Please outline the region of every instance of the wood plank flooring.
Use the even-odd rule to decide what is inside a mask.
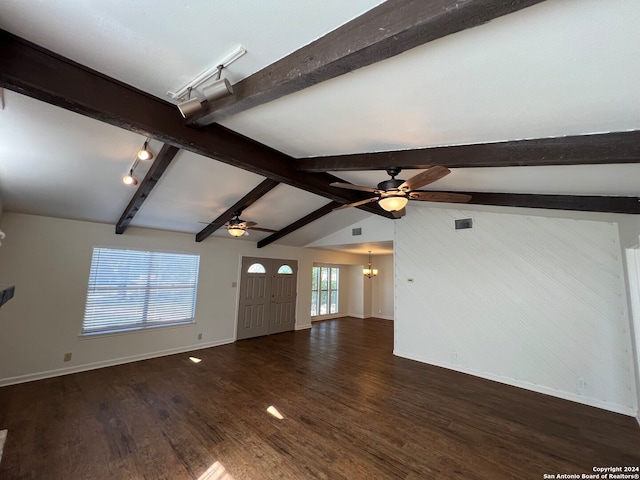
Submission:
[[[192,352],[203,361],[194,365],[186,353],[18,385],[0,388],[0,429],[9,429],[0,470],[0,479],[76,480],[103,479],[239,480],[256,479],[542,479],[544,474],[589,474],[594,466],[640,465],[640,430],[635,419],[393,356],[393,323],[385,320],[347,318],[316,323],[311,330],[285,333]],[[281,421],[266,412],[271,405],[285,417]]]

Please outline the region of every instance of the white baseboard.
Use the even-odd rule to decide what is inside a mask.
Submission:
[[[327,320],[332,319],[340,318],[351,315],[349,314],[339,313],[337,314],[331,314],[316,316],[311,317],[311,322]]]
[[[574,394],[570,392],[562,391],[543,386],[521,381],[507,377],[503,377],[486,372],[477,371],[444,362],[437,362],[426,358],[404,353],[394,349],[394,355],[416,361],[464,373],[486,379],[540,393],[586,405],[630,416],[634,417],[638,414],[633,408],[601,401],[597,399]],[[638,420],[640,425],[640,417]]]
[[[30,374],[5,378],[0,380],[0,387],[60,376],[117,365],[143,360],[192,351],[233,343],[236,340],[232,338],[213,342],[201,343],[194,345],[136,355],[80,365]]]
[[[304,325],[296,325],[295,330],[298,331],[298,330],[311,329],[312,327],[312,325],[310,324],[306,324]]]

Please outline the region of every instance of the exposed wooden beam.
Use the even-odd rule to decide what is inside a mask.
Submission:
[[[235,213],[243,210],[251,205],[279,184],[279,182],[267,178],[236,203],[198,233],[196,235],[195,242],[201,242],[221,227],[226,223],[231,220]]]
[[[528,194],[474,192],[456,192],[446,192],[447,193],[466,194],[472,197],[468,204],[520,207],[599,212],[640,214],[640,197],[602,196]]]
[[[436,165],[452,168],[526,166],[640,163],[640,131],[628,131],[598,134],[524,140],[479,144],[437,147],[370,153],[351,154],[297,159],[296,164],[300,170],[312,172],[374,170],[384,170],[391,166],[407,169],[424,169]]]
[[[234,95],[212,103],[206,111],[194,117],[192,121],[198,125],[207,125],[248,109],[271,101],[357,69],[389,58],[421,45],[457,32],[483,24],[502,16],[541,2],[542,0],[388,0],[344,25],[234,85]]]
[[[125,209],[115,227],[115,234],[123,234],[129,224],[161,177],[180,149],[173,146],[164,144],[149,170],[140,184],[133,197]]]
[[[287,226],[275,233],[261,240],[257,243],[257,247],[260,248],[264,247],[275,241],[312,222],[333,211],[333,210],[342,204],[334,201],[329,203],[300,219]]]
[[[293,165],[293,158],[218,125],[213,125],[198,129],[187,126],[175,106],[35,45],[0,29],[0,86],[74,112],[153,138],[169,145],[199,154],[330,199],[342,203],[350,203],[363,198],[356,192],[341,191],[328,186],[341,179],[325,173],[298,172]],[[388,213],[374,206],[366,206],[369,212],[392,218]]]

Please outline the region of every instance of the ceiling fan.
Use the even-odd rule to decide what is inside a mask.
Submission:
[[[275,233],[278,231],[271,229],[256,227],[257,223],[252,221],[246,221],[241,219],[240,216],[242,212],[238,211],[233,213],[233,218],[227,223],[223,225],[227,230],[230,235],[234,237],[238,237],[249,234],[248,229],[264,232],[271,233]],[[198,223],[211,224],[208,222],[200,222]]]
[[[471,195],[417,190],[444,177],[452,172],[447,168],[440,166],[434,166],[406,180],[394,178],[401,172],[401,168],[389,166],[386,170],[391,179],[380,182],[375,188],[334,181],[330,186],[373,193],[377,196],[335,208],[336,210],[358,206],[377,201],[381,208],[390,212],[395,212],[396,219],[406,214],[405,207],[409,200],[440,202],[463,203],[471,200]]]

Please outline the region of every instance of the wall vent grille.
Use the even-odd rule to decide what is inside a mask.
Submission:
[[[471,229],[473,225],[473,222],[471,218],[468,218],[464,219],[459,219],[455,220],[455,228],[456,230],[467,229]]]

